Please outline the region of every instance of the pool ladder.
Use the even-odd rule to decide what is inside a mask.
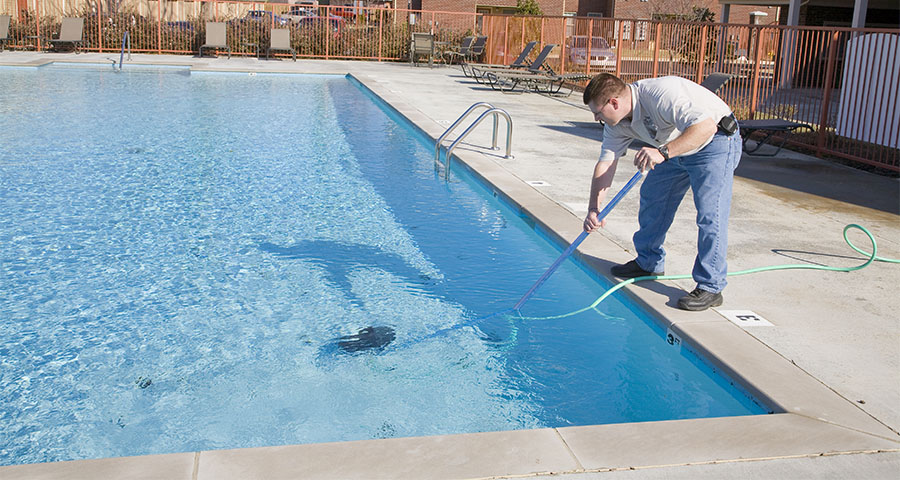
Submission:
[[[480,102],[472,105],[445,131],[437,141],[435,147],[435,162],[440,163],[440,152],[442,143],[456,127],[460,125],[465,119],[477,109],[482,108],[486,108],[466,129],[457,139],[453,141],[447,149],[445,167],[445,178],[449,181],[450,169],[450,162],[453,151],[462,140],[489,115],[493,115],[493,123],[492,150],[499,150],[497,143],[499,123],[499,116],[505,117],[507,124],[506,152],[504,158],[509,159],[514,158],[511,154],[512,128],[512,122],[510,116],[505,110],[495,107],[489,103],[485,102]]]
[[[124,56],[127,44],[128,56],[128,60],[131,61],[131,43],[129,33],[127,30],[123,34],[121,50],[118,68],[118,71],[122,71]],[[114,60],[113,62],[113,69],[116,69]]]

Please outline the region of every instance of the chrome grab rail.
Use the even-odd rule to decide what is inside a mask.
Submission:
[[[128,60],[131,60],[131,45],[129,33],[126,29],[123,35],[119,65],[119,70],[122,71],[123,60],[125,51],[126,43],[127,41],[128,51]]]
[[[480,115],[450,146],[447,150],[446,159],[446,178],[449,179],[449,175],[450,159],[454,148],[478,125],[490,114],[493,118],[492,150],[498,150],[497,143],[497,137],[499,125],[498,116],[503,116],[507,122],[507,129],[506,152],[504,158],[509,159],[514,158],[511,154],[512,130],[512,122],[510,116],[505,110],[495,107],[489,103],[485,102],[475,103],[455,121],[441,136],[437,141],[435,147],[435,163],[439,162],[440,158],[440,148],[442,143],[456,127],[476,109],[482,107],[488,109]]]
[[[492,108],[482,113],[449,147],[446,154],[445,178],[449,180],[450,163],[452,152],[463,139],[489,115],[493,114],[495,125],[494,132],[496,137],[497,114],[503,116],[507,122],[507,132],[506,153],[504,158],[508,159],[512,159],[511,150],[512,128],[512,122],[510,116],[506,111],[498,108]]]
[[[467,117],[476,109],[480,107],[490,108],[494,108],[493,105],[487,102],[478,102],[469,107],[441,136],[436,142],[435,151],[435,162],[439,161],[440,151],[440,147],[442,143],[451,132]],[[495,116],[494,128],[493,143],[492,148],[497,149],[497,121]]]

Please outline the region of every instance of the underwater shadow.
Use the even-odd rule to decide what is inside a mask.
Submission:
[[[426,286],[432,286],[436,284],[435,280],[407,264],[401,256],[375,247],[324,240],[307,240],[288,246],[282,246],[267,242],[260,242],[256,248],[283,260],[303,260],[318,266],[325,273],[326,281],[340,289],[352,305],[362,307],[364,302],[353,293],[350,276],[354,270],[363,267],[376,267],[406,280],[410,283],[422,285],[423,292]],[[396,337],[393,327],[369,325],[362,328],[355,334],[338,337],[326,343],[320,350],[320,356],[338,353],[350,354],[371,353],[381,353]]]

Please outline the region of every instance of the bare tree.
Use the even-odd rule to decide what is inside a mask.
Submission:
[[[655,0],[646,3],[647,15],[648,18],[660,20],[679,19],[693,19],[695,8],[707,8],[706,2],[695,0]]]

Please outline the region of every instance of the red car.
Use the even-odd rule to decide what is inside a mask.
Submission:
[[[360,11],[358,12],[356,7],[344,6],[338,6],[330,9],[330,14],[346,18],[352,18],[363,12]]]

